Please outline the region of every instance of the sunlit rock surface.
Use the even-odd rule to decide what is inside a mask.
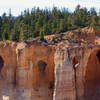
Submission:
[[[81,29],[81,31],[87,33],[87,37],[88,41],[91,44],[87,44],[71,43],[67,41],[63,41],[59,43],[51,45],[40,41],[41,42],[33,41],[27,41],[18,43],[12,42],[0,42],[0,100],[100,100],[100,52],[99,37],[94,36],[100,33],[93,28],[87,28],[85,29]],[[85,38],[83,35],[82,38],[85,42]],[[70,35],[72,34],[71,32]]]

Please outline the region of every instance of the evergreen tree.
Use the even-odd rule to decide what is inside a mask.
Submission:
[[[45,32],[44,34],[44,29],[41,29],[40,32],[40,40],[44,40]]]
[[[65,32],[65,31],[74,29],[84,27],[91,26],[95,27],[100,28],[100,13],[96,13],[98,12],[94,9],[96,8],[91,8],[89,11],[87,8],[83,8],[79,5],[78,4],[74,12],[70,12],[67,8],[64,8],[60,9],[56,7],[53,7],[52,10],[48,9],[32,8],[31,12],[29,9],[24,10],[24,12],[21,12],[21,14],[19,16],[15,17],[11,14],[11,9],[9,9],[9,12],[8,17],[6,13],[5,13],[1,16],[0,17],[0,41],[3,40],[12,40],[14,41],[27,40],[31,38],[35,38],[39,36],[42,38],[45,36],[43,35],[53,34],[57,33],[60,34],[61,32]]]

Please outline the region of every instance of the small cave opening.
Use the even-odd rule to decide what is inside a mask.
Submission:
[[[77,68],[79,63],[78,62],[78,58],[76,57],[74,57],[72,61],[73,67],[75,70]]]
[[[4,65],[4,61],[2,57],[0,55],[0,73]]]
[[[40,60],[39,62],[38,60],[38,66],[40,73],[44,74],[45,72],[46,66],[47,68],[47,63],[44,61]]]
[[[97,57],[100,63],[100,49],[96,54]]]

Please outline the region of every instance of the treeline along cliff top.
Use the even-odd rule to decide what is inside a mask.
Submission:
[[[64,8],[60,9],[56,7],[53,7],[52,10],[47,9],[33,8],[30,12],[29,9],[28,9],[21,13],[19,16],[15,17],[14,17],[10,12],[8,17],[6,13],[5,13],[1,16],[0,17],[0,40],[3,41],[8,40],[17,41],[26,40],[30,40],[34,38],[42,38],[46,35],[54,34],[58,34],[71,30],[84,27],[90,26],[95,27],[100,29],[100,13],[96,13],[98,12],[94,9],[96,8],[92,8],[89,10],[86,8],[80,7],[80,5],[78,5],[74,11],[75,12],[71,12],[66,8]]]

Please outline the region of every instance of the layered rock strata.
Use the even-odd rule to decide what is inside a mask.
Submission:
[[[0,100],[7,100],[5,99],[12,100],[99,100],[100,96],[100,79],[99,81],[100,75],[100,45],[76,46],[70,46],[65,43],[61,43],[58,45],[45,45],[40,43],[34,42],[26,42],[28,43],[23,42],[19,43],[11,42],[1,42],[0,45]]]
[[[54,96],[54,100],[99,100],[100,96],[100,90],[99,92],[100,87],[100,83],[99,79],[100,75],[100,46],[90,46],[86,47],[66,47],[58,48],[55,54],[55,83]]]

